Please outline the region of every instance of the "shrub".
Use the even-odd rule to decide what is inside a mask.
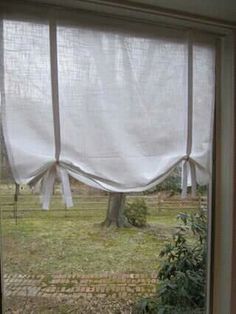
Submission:
[[[127,202],[129,203],[126,204],[124,213],[127,218],[128,222],[132,225],[141,228],[146,226],[146,221],[147,211],[148,209],[146,204],[144,200],[140,199],[138,199],[131,203]]]
[[[172,194],[170,195],[179,194],[181,191],[181,167],[177,167],[166,179],[157,185],[150,189],[144,192],[144,194],[150,194],[158,192],[168,191]]]
[[[160,267],[158,276],[159,280],[158,290],[158,294],[155,298],[141,299],[133,313],[156,313],[160,314],[187,313],[202,313],[204,309],[205,301],[206,271],[207,244],[206,213],[202,212],[189,215],[187,214],[180,214],[178,217],[182,223],[173,237],[173,242],[165,245],[160,254],[163,260]],[[190,231],[194,238],[187,240]]]

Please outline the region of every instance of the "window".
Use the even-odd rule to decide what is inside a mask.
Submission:
[[[64,179],[64,185],[63,187],[65,192],[66,188],[68,192],[68,181],[64,174],[61,174]],[[64,34],[68,31],[69,33],[66,34],[65,37],[67,40],[69,36],[72,36],[73,38],[74,34],[69,30],[66,29],[62,30],[62,35],[64,30]],[[46,201],[48,202],[50,197],[50,193],[45,193],[44,198],[45,203]],[[48,173],[48,182],[52,182],[53,180],[53,175],[50,176],[51,173]],[[46,185],[46,190],[50,192],[50,185]],[[47,85],[46,82],[46,78],[43,78],[42,83],[43,84]],[[55,133],[56,135],[55,128],[55,123],[54,125],[54,132],[51,129],[51,134]],[[47,71],[44,71],[44,74],[47,75],[47,72],[49,69],[48,65],[47,67],[46,65]],[[52,31],[50,32],[51,36],[53,36],[56,34]],[[62,121],[62,125],[67,123],[66,122],[66,121]],[[62,50],[66,48],[62,45],[61,44]],[[50,49],[48,46],[48,51],[53,48],[51,45]],[[57,92],[56,92],[53,97],[54,97],[54,101],[57,93]],[[59,68],[58,70],[59,76],[60,76],[60,70]],[[58,45],[58,52],[60,48],[60,45]],[[60,77],[59,78],[59,80],[58,82],[60,86]],[[38,33],[37,29],[36,28],[35,32]],[[58,59],[60,59],[60,55],[58,55]],[[18,153],[16,157],[20,157]],[[70,200],[67,199],[69,205]],[[188,129],[187,125],[185,129],[185,130]],[[68,197],[69,194],[64,194]],[[55,111],[55,107],[53,107],[53,110]],[[39,147],[40,146],[36,145],[36,150],[38,146]],[[58,37],[60,42],[60,36],[59,36]],[[187,45],[187,50],[189,46],[190,45]],[[186,72],[189,74],[188,69]],[[43,204],[45,205],[46,208],[47,206],[47,204]],[[45,45],[45,51],[47,50]],[[53,112],[53,116],[55,113],[56,112]],[[56,141],[55,142],[57,141],[56,136],[55,137]],[[63,78],[66,76],[61,76]],[[54,140],[52,136],[52,141]],[[60,89],[59,88],[59,92],[60,94]],[[133,96],[134,95],[130,95],[128,96]],[[64,98],[62,97],[61,97],[62,100]],[[33,136],[31,133],[30,136]],[[57,35],[60,35],[59,34],[58,32]],[[53,67],[52,63],[51,66],[52,67]],[[73,98],[72,96],[72,100],[73,102]],[[188,155],[187,153],[187,157],[189,157]],[[24,156],[22,159],[24,160]],[[8,86],[12,86],[12,83],[11,85]],[[21,92],[23,93],[22,89]],[[186,55],[189,56],[189,54]],[[62,72],[63,70],[63,69],[61,70]],[[62,81],[61,84],[63,84]],[[66,86],[65,89],[67,89]],[[48,119],[50,119],[49,116]],[[73,139],[72,137],[71,141]],[[54,145],[50,146],[53,147],[53,146]],[[56,149],[55,149],[56,151],[58,150]],[[59,63],[60,65],[60,60]],[[68,88],[70,87],[69,85]],[[45,95],[47,94],[46,92]],[[75,97],[77,96],[76,94]],[[194,125],[194,120],[193,123]],[[67,126],[68,128],[68,123]],[[46,36],[48,36],[47,34]],[[60,95],[59,96],[60,99]],[[128,98],[130,97],[126,97]],[[66,110],[65,108],[64,110]],[[187,109],[186,111],[188,111]],[[186,121],[188,121],[187,119]],[[55,146],[57,146],[56,144]],[[42,35],[42,32],[41,33]],[[109,43],[108,44],[109,46]],[[52,53],[52,50],[51,51]],[[33,80],[32,81],[33,83]],[[54,87],[55,89],[55,86]],[[54,117],[55,119],[55,116]],[[52,127],[52,124],[51,125]],[[88,148],[89,150],[89,147]]]

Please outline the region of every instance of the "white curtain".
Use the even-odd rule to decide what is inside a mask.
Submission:
[[[48,208],[56,175],[61,179],[65,203],[69,208],[72,204],[68,175],[96,188],[120,192],[143,191],[163,181],[177,165],[183,163],[183,183],[185,191],[189,171],[194,191],[196,183],[208,184],[211,173],[211,156],[215,79],[215,49],[212,43],[196,40],[190,32],[182,32],[177,36],[172,35],[171,31],[151,33],[106,26],[100,27],[80,24],[68,25],[60,21],[44,23],[4,19],[2,22],[0,46],[2,54],[1,65],[1,95],[4,135],[9,158],[15,179],[17,183],[41,184],[43,196],[43,207]]]

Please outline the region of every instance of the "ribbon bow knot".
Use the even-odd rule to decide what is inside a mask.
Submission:
[[[59,179],[61,183],[63,200],[67,208],[72,207],[73,205],[72,195],[70,185],[68,172],[67,171],[60,163],[57,162],[52,164],[49,168],[44,171],[30,183],[31,186],[35,186],[36,184],[40,182],[41,186],[41,200],[43,209],[49,209],[50,202],[53,194],[53,190],[55,183],[56,178],[60,178]]]

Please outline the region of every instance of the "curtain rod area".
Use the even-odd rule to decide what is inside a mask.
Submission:
[[[60,0],[3,0],[0,4],[0,15],[12,15],[17,17],[22,15],[28,14],[40,17],[46,18],[51,15],[65,16],[69,16],[72,20],[76,17],[84,15],[97,17],[101,17],[133,23],[146,24],[169,29],[187,31],[185,30],[190,30],[207,35],[221,37],[229,34],[232,30],[236,29],[236,25],[228,23],[223,25],[222,23],[216,25],[216,20],[213,25],[210,19],[204,22],[199,19],[198,21],[190,19],[190,15],[186,14],[183,16],[174,16],[164,10],[159,11],[159,9],[154,6],[146,5],[139,6],[132,2],[133,7],[124,7],[124,2],[130,3],[130,1],[121,1],[118,3],[115,1],[111,1],[89,0],[70,0],[66,1]],[[143,9],[143,6],[150,7],[154,9]]]
[[[120,8],[128,9],[150,14],[166,16],[166,17],[182,19],[187,21],[198,22],[206,24],[229,28],[236,28],[236,22],[224,20],[197,14],[195,14],[184,11],[166,8],[150,4],[131,1],[129,0],[108,0],[110,1],[104,0],[75,0],[76,2],[87,3],[98,5],[110,6]]]
[[[229,21],[212,17],[196,14],[191,13],[184,11],[166,8],[150,4],[131,1],[129,0],[85,0],[18,0],[2,0],[0,6],[0,11],[2,7],[8,7],[22,5],[41,6],[54,6],[61,7],[65,9],[83,9],[87,11],[99,12],[103,12],[111,10],[114,12],[114,15],[119,15],[118,10],[123,11],[119,13],[123,16],[124,12],[127,16],[128,11],[132,12],[136,12],[138,14],[150,15],[172,19],[176,19],[188,22],[205,24],[214,27],[219,27],[233,30],[236,29],[236,21]]]

